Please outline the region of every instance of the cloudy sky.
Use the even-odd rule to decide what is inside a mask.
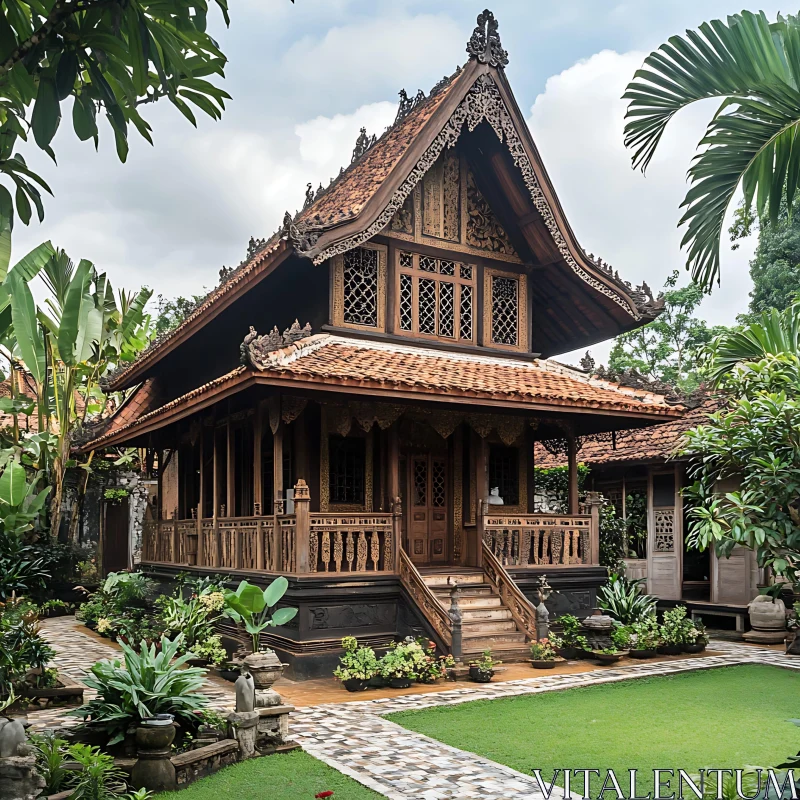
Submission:
[[[100,150],[78,141],[67,123],[55,138],[58,167],[32,149],[26,155],[48,180],[56,196],[47,199],[45,223],[15,230],[14,245],[18,257],[47,237],[75,258],[87,258],[109,273],[115,285],[133,288],[145,284],[167,297],[197,293],[217,283],[219,267],[241,262],[250,236],[267,236],[277,228],[284,211],[300,207],[307,182],[326,183],[348,160],[360,126],[379,134],[395,117],[398,89],[425,90],[466,60],[464,48],[484,1],[446,0],[295,0],[232,0],[230,29],[217,22],[214,32],[229,59],[225,88],[233,96],[220,123],[202,118],[196,130],[172,106],[161,103],[148,109],[156,146],[134,139],[126,165],[117,162],[109,129],[102,131]],[[492,0],[503,44],[511,56],[507,74],[581,245],[605,258],[631,282],[646,281],[656,290],[672,269],[684,267],[676,224],[690,158],[713,107],[697,106],[674,121],[646,177],[632,171],[622,141],[624,105],[618,98],[647,53],[675,33],[740,9],[719,0],[557,0]],[[704,302],[702,313],[712,323],[729,323],[746,308],[750,286],[747,266],[754,244],[746,241],[737,252],[724,248],[722,285]],[[600,345],[592,353],[604,360],[609,347]],[[768,2],[763,9],[773,17],[779,8]]]

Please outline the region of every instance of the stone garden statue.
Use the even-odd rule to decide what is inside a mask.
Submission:
[[[234,686],[235,694],[235,706],[236,712],[252,712],[255,708],[255,687],[253,677],[248,671],[240,675],[235,682]]]
[[[489,497],[487,501],[488,505],[504,505],[504,501],[499,492],[499,487],[494,487],[490,489]]]
[[[33,748],[26,743],[25,725],[21,719],[8,719],[0,717],[0,799],[5,800],[35,800],[44,789],[45,782],[36,769],[36,761]]]

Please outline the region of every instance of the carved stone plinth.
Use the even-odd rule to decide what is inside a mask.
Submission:
[[[289,714],[294,711],[294,706],[281,705],[257,709],[258,718],[257,733],[257,746],[260,751],[267,752],[278,746],[286,744],[289,740]]]
[[[0,758],[0,797],[4,800],[35,800],[42,792],[45,786],[45,781],[36,770],[36,762],[35,755],[29,755]]]
[[[259,720],[259,711],[251,711],[249,712],[233,712],[229,714],[227,718],[229,723],[233,730],[234,738],[238,741],[239,747],[239,754],[240,760],[251,758],[258,755],[256,744],[258,731],[257,727]]]
[[[167,725],[141,725],[136,730],[137,760],[131,772],[131,785],[136,789],[142,788],[155,792],[168,791],[177,788],[175,768],[170,759],[171,753],[170,747],[175,736],[175,728],[173,724]]]

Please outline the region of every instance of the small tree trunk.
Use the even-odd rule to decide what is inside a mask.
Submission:
[[[69,528],[69,541],[77,544],[78,538],[80,519],[84,505],[90,472],[88,468],[91,464],[95,451],[92,451],[89,455],[85,466],[87,467],[77,485],[75,503],[73,504]]]

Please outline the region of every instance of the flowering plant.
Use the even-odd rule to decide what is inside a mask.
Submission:
[[[359,646],[355,637],[345,637],[341,640],[344,652],[339,661],[339,665],[334,671],[334,676],[342,681],[353,679],[368,680],[376,675],[378,671],[378,661],[372,647]]]
[[[530,647],[531,655],[532,659],[538,661],[556,661],[557,654],[550,639],[544,638],[532,643]]]

